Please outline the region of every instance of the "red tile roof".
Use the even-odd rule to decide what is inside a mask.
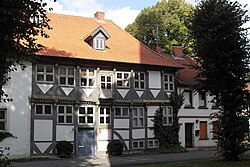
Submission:
[[[36,54],[43,56],[63,57],[70,58],[75,58],[93,60],[108,61],[140,64],[153,65],[173,67],[179,67],[179,65],[174,62],[170,59],[166,58],[160,54],[153,51],[141,43],[136,39],[113,23],[111,20],[107,20],[100,22],[93,18],[89,18],[83,17],[49,13],[48,16],[51,20],[50,25],[53,29],[46,32],[51,38],[43,38],[39,37],[37,42],[45,46],[43,50],[40,51]],[[106,42],[107,49],[105,51],[101,51],[95,50],[86,43],[84,39],[96,29],[100,26],[102,26],[105,30],[110,36],[110,37]]]

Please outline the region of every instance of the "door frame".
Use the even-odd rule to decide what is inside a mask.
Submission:
[[[75,145],[75,154],[77,157],[80,156],[78,150],[78,144],[79,146],[78,139],[79,129],[84,129],[93,130],[94,137],[93,146],[93,155],[90,156],[96,156],[96,144],[97,146],[96,139],[96,128],[91,126],[89,127],[84,127],[78,126],[77,128],[76,126],[75,140],[76,144]]]

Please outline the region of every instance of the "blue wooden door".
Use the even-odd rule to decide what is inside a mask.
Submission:
[[[82,129],[78,129],[78,156],[94,156],[94,147],[95,143],[94,134],[94,129],[84,129],[80,128]]]

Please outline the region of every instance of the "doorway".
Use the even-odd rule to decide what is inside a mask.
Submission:
[[[77,135],[78,143],[77,147],[78,151],[78,156],[94,156],[95,148],[94,150],[95,146],[95,141],[94,128],[88,128],[90,129],[83,128],[79,128],[78,131],[78,137]]]
[[[192,148],[193,146],[193,123],[185,123],[185,147],[188,148]]]

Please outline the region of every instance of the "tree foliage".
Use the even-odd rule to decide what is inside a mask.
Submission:
[[[24,70],[25,66],[22,62],[22,60],[26,60],[31,58],[41,47],[36,41],[36,36],[40,35],[47,38],[48,37],[44,30],[52,28],[48,25],[49,19],[46,15],[47,10],[46,7],[47,4],[41,0],[1,0],[0,13],[1,16],[0,21],[0,82],[0,102],[3,98],[3,94],[7,99],[7,96],[2,89],[2,87],[6,82],[9,78],[7,73],[17,70],[17,66],[19,66]]]
[[[190,38],[189,31],[187,27],[190,22],[190,16],[192,12],[193,8],[190,4],[186,3],[185,0],[164,0],[157,2],[155,6],[149,7],[142,10],[133,23],[128,25],[125,30],[135,37],[140,41],[155,51],[157,44],[157,36],[158,38],[159,46],[163,47],[163,51],[168,53],[171,52],[171,46],[176,45],[184,47],[184,53],[192,53],[192,39]]]
[[[250,70],[248,68],[249,52],[249,42],[247,38],[247,32],[243,25],[250,19],[246,14],[247,11],[237,2],[231,2],[227,0],[203,0],[198,5],[194,12],[190,29],[195,40],[195,58],[199,65],[199,74],[197,78],[199,84],[197,86],[198,89],[207,91],[216,97],[216,101],[222,110],[217,115],[219,118],[219,123],[220,129],[218,141],[219,151],[218,150],[219,155],[223,156],[225,160],[239,160],[239,155],[243,154],[247,148],[244,141],[249,128],[246,128],[247,118],[245,113],[247,104],[246,97],[246,93],[245,89],[247,80],[245,80],[246,73]]]

